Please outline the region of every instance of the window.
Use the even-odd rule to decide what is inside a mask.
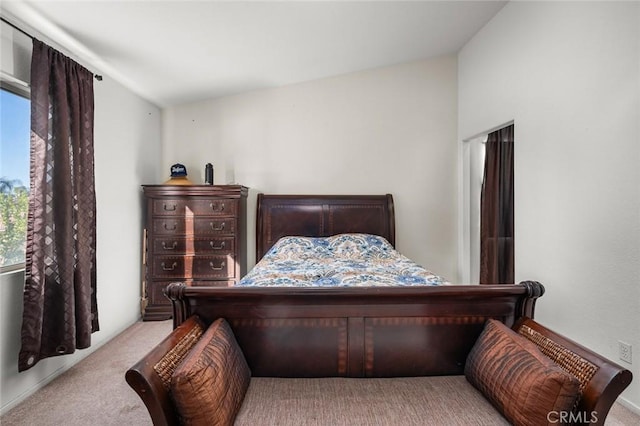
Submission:
[[[24,90],[13,90],[4,84],[0,90],[0,240],[0,273],[24,267],[27,222],[30,158],[30,101],[25,95]]]

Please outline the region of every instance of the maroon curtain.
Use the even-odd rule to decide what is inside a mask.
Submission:
[[[514,165],[513,158],[514,136],[514,126],[511,125],[488,135],[486,146],[484,178],[481,195],[481,236],[480,259],[480,284],[501,284],[514,282]]]
[[[19,356],[19,372],[30,368],[43,358],[72,353],[77,349],[89,347],[91,343],[91,333],[98,330],[96,295],[96,209],[94,185],[93,123],[94,119],[93,74],[66,56],[34,38],[31,71],[31,137],[30,188],[27,238],[23,320],[22,327],[22,345]]]

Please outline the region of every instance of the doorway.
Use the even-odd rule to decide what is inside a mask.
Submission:
[[[503,255],[502,247],[506,240],[500,232],[491,231],[491,238],[487,238],[487,228],[495,228],[495,224],[486,224],[493,221],[493,215],[489,221],[486,211],[484,219],[486,223],[482,226],[482,194],[485,175],[485,165],[487,149],[487,142],[490,137],[493,143],[498,134],[502,134],[502,130],[512,126],[514,122],[509,122],[462,141],[461,155],[460,216],[460,247],[459,254],[461,282],[467,284],[479,284],[481,280],[481,262],[485,262],[484,272],[486,284],[487,258],[492,262],[491,269],[496,267],[496,252],[500,266],[506,262],[510,264],[513,272],[513,218],[511,221],[510,241],[506,241],[511,245],[510,261],[508,255]],[[501,207],[495,211],[495,222],[501,222],[505,210]],[[506,183],[505,187],[513,191],[513,156],[509,164],[511,168],[511,183]],[[482,230],[484,226],[485,241],[483,244],[481,234]],[[513,204],[508,212],[513,216]],[[511,132],[511,143],[513,138]]]
[[[463,208],[462,230],[463,236],[462,283],[469,284],[478,284],[480,267],[480,203],[484,169],[485,145],[487,138],[487,134],[463,141],[463,174],[462,178]]]

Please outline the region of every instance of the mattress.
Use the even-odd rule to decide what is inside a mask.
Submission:
[[[245,286],[320,287],[427,286],[449,284],[444,278],[433,273],[400,253],[383,237],[367,234],[341,234],[329,237],[306,237],[294,236],[284,237],[277,241],[265,255],[245,277],[237,285]]]

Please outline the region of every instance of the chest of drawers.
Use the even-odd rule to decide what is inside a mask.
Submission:
[[[145,222],[144,279],[142,301],[144,320],[158,320],[170,318],[172,314],[170,301],[163,295],[163,290],[170,282],[181,281],[193,286],[233,286],[246,272],[246,201],[248,188],[238,185],[144,185],[143,189],[145,200]]]

